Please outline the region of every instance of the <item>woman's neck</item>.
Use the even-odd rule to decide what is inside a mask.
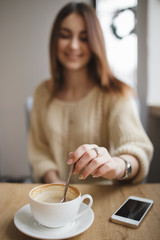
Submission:
[[[79,100],[85,96],[95,85],[94,81],[93,80],[89,78],[88,71],[86,70],[82,71],[65,71],[64,74],[65,78],[65,82],[63,88],[57,93],[56,97],[62,100],[67,101],[75,101]]]

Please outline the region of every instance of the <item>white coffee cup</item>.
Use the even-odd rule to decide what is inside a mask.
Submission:
[[[66,198],[67,196],[67,201],[62,203],[59,202],[62,200],[64,189],[64,185],[62,184],[45,184],[36,187],[31,190],[29,194],[31,211],[34,217],[38,222],[44,226],[52,228],[57,228],[62,227],[66,225],[75,219],[80,217],[83,214],[92,206],[93,200],[91,196],[89,194],[81,195],[80,191],[74,186],[69,185],[69,189],[68,187]],[[85,199],[89,199],[89,203],[86,206],[82,211],[78,213],[80,206],[84,200]]]

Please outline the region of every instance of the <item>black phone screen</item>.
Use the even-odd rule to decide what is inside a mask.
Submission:
[[[139,221],[146,211],[150,205],[150,203],[144,202],[137,200],[129,199],[116,213],[115,215],[131,219]]]

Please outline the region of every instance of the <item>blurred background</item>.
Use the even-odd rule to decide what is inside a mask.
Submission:
[[[36,86],[44,80],[50,77],[48,49],[49,37],[52,24],[57,12],[60,8],[66,4],[70,0],[0,0],[0,181],[27,182],[31,182],[31,174],[27,152],[27,141],[29,122],[29,113],[32,102],[32,97]],[[139,0],[82,0],[95,7],[97,15],[100,21],[103,31],[106,44],[107,55],[112,69],[115,75],[122,80],[126,82],[134,88],[137,94],[137,102],[142,123],[154,146],[155,150],[149,174],[145,182],[160,182],[160,176],[159,172],[160,166],[160,82],[159,72],[160,52],[160,33],[159,29],[160,17],[160,0],[147,0],[143,1]]]

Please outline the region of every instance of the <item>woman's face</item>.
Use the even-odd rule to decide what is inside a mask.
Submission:
[[[82,16],[76,13],[72,13],[63,20],[60,27],[57,45],[57,55],[58,59],[64,67],[67,70],[76,71],[87,67],[87,65],[91,57],[91,52],[88,45],[87,35],[85,22]]]

